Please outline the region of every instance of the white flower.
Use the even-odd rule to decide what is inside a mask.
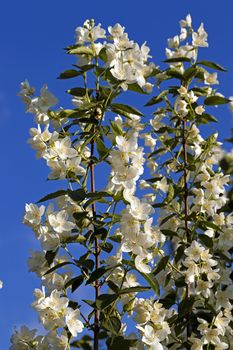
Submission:
[[[179,45],[179,36],[177,35],[172,38],[168,39],[168,47],[171,48],[177,48]]]
[[[203,253],[205,249],[201,244],[194,240],[189,248],[186,248],[184,252],[188,257],[196,262],[201,258],[202,251]]]
[[[189,111],[187,107],[187,105],[188,105],[186,101],[182,99],[180,99],[177,105],[177,111],[181,116],[185,116],[187,115]]]
[[[195,109],[195,113],[199,115],[202,115],[205,111],[205,110],[204,106],[200,105],[201,106],[197,106]]]
[[[168,186],[166,177],[163,177],[162,180],[156,182],[156,189],[160,190],[165,193],[168,191],[169,185]]]
[[[142,339],[142,342],[146,344],[151,346],[151,349],[156,350],[163,350],[163,346],[160,344],[159,340],[156,336],[156,334],[152,326],[148,325],[146,325],[143,331],[144,331]],[[137,328],[142,329],[141,327],[139,328],[139,327]]]
[[[85,175],[86,171],[82,166],[80,166],[81,161],[81,157],[77,157],[77,158],[68,159],[66,162],[67,172],[71,172],[75,174],[77,176],[81,176]]]
[[[116,23],[113,27],[111,26],[108,27],[108,30],[110,34],[111,34],[113,38],[118,38],[122,36],[124,32],[125,27],[123,27],[118,23]]]
[[[197,283],[196,292],[197,294],[201,294],[206,298],[210,297],[211,292],[210,289],[211,288],[213,287],[213,283],[212,283],[208,281],[198,280]]]
[[[149,260],[151,258],[150,254],[146,254],[148,255],[140,255],[136,256],[135,261],[135,265],[137,270],[141,272],[146,274],[151,272],[151,268],[146,261],[147,261],[149,256]]]
[[[70,308],[67,308],[66,311],[65,321],[68,328],[73,337],[76,337],[79,332],[80,334],[83,330],[84,326],[82,322],[78,319],[80,316],[80,310],[78,309],[74,310]]]
[[[181,20],[179,23],[181,27],[191,27],[192,25],[192,19],[190,14],[187,15],[185,20]]]
[[[26,211],[23,219],[23,223],[33,226],[37,226],[41,223],[41,219],[43,215],[45,210],[45,206],[43,205],[39,207],[36,205],[31,203],[25,205],[25,211]]]
[[[73,222],[69,221],[68,222],[69,216],[69,215],[66,210],[63,210],[56,213],[49,214],[48,217],[49,224],[50,224],[54,231],[58,233],[69,232],[75,227],[75,225]]]
[[[208,45],[207,41],[208,35],[204,29],[204,26],[202,22],[199,28],[197,34],[195,31],[192,35],[192,45],[198,47],[208,47]]]
[[[27,111],[33,113],[46,113],[49,109],[51,107],[57,104],[58,102],[57,98],[48,90],[48,86],[46,85],[45,85],[41,88],[40,92],[40,96],[32,99]]]
[[[35,342],[35,338],[37,330],[35,329],[31,330],[27,327],[26,326],[22,326],[18,331],[17,329],[13,335],[12,334],[11,341],[12,346],[11,344],[10,350],[29,350],[31,346],[29,345],[32,344],[34,340]]]
[[[188,93],[187,88],[183,86],[182,86],[177,90],[181,96],[186,97]]]
[[[43,309],[48,308],[52,309],[54,311],[59,312],[67,308],[69,302],[68,298],[62,296],[62,292],[55,289],[56,290],[53,290],[49,297],[47,297],[42,301],[41,306]]]
[[[225,332],[227,327],[230,322],[230,321],[231,320],[226,317],[224,317],[222,311],[216,316],[216,317],[214,321],[214,325],[219,329],[220,333],[220,334],[224,336]]]
[[[69,137],[65,137],[64,139],[58,140],[54,142],[54,146],[51,150],[51,156],[59,156],[60,158],[60,159],[64,160],[68,158],[73,158],[78,156],[78,155],[77,151],[73,148],[71,146],[71,141]]]
[[[132,198],[130,201],[130,209],[129,211],[132,216],[136,219],[141,220],[148,220],[146,219],[150,216],[149,215],[153,214],[154,210],[152,206],[149,204],[141,201],[136,197],[132,197]]]
[[[213,74],[207,72],[206,70],[204,73],[204,80],[205,84],[210,85],[215,85],[219,84],[219,81],[217,79],[217,74],[216,72],[212,73]]]
[[[192,343],[191,350],[203,350],[203,346],[204,344],[202,340],[197,338],[191,337],[189,339],[191,342]]]

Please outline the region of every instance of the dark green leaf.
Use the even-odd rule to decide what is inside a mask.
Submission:
[[[82,275],[75,277],[70,280],[66,283],[65,288],[69,288],[67,287],[71,286],[71,289],[72,293],[82,284],[84,280],[84,276]]]
[[[192,308],[195,301],[195,297],[193,296],[188,297],[190,298],[186,298],[182,300],[178,306],[178,311],[179,317],[185,316],[189,311],[191,311]]]
[[[132,287],[121,290],[117,293],[120,295],[122,294],[135,293],[140,292],[147,291],[151,289],[151,287],[135,286],[137,287]]]
[[[75,265],[74,263],[67,261],[65,262],[63,262],[58,264],[47,271],[44,275],[44,276],[64,266],[69,265]]]
[[[168,294],[163,298],[159,300],[160,304],[161,302],[165,308],[168,309],[173,305],[175,304],[176,298],[176,294],[173,290],[172,292]]]
[[[204,228],[202,227],[207,228],[205,227],[210,228],[211,228],[218,231],[223,231],[218,227],[220,226],[218,226],[212,222],[203,220],[204,221],[200,221],[198,225],[199,227]]]
[[[160,103],[162,100],[163,102],[163,97],[167,95],[169,91],[170,90],[166,90],[162,91],[159,95],[152,98],[144,105],[146,106],[150,106]]]
[[[76,88],[72,88],[66,91],[70,94],[74,96],[83,97],[86,95],[86,90],[85,88],[77,87]],[[91,94],[93,90],[94,89],[88,89],[88,94]]]
[[[106,308],[116,301],[117,300],[119,296],[116,294],[101,294],[96,300],[96,305],[98,309],[102,310]]]
[[[208,236],[204,234],[200,234],[199,237],[200,240],[206,247],[211,248],[213,247],[213,240]]]
[[[218,120],[213,116],[209,114],[205,113],[204,112],[201,116],[197,116],[197,122],[200,123],[207,124],[209,122],[218,122]]]
[[[105,267],[101,267],[92,272],[92,274],[91,274],[89,279],[87,280],[86,285],[90,284],[94,282],[98,279],[100,278],[110,270],[110,269]]]
[[[63,72],[59,75],[58,79],[68,79],[76,77],[81,75],[84,73],[81,71],[79,71],[72,69],[68,70],[67,70]]]
[[[65,190],[58,190],[58,191],[51,193],[42,198],[38,201],[36,202],[39,203],[53,199],[67,194],[67,191]]]
[[[166,75],[170,76],[172,78],[176,78],[181,80],[183,79],[183,75],[177,70],[175,69],[169,69],[166,71]]]
[[[140,116],[144,116],[143,115],[140,111],[133,107],[128,105],[116,103],[112,104],[111,103],[111,108],[114,113],[117,110],[120,115],[122,111],[123,112],[128,114],[132,114]]]
[[[190,59],[186,57],[177,57],[175,58],[170,58],[163,61],[163,62],[167,63],[171,63],[186,62],[191,62],[191,59]]]
[[[68,189],[67,192],[67,193],[72,200],[76,202],[79,202],[85,199],[86,195],[86,194],[85,190],[81,188],[82,189],[72,190]]]
[[[138,84],[134,83],[135,84],[129,84],[128,86],[128,90],[143,94],[147,94],[148,93],[144,91]]]
[[[113,245],[111,243],[107,242],[103,243],[101,243],[100,246],[102,250],[108,253],[110,253],[112,251],[113,247]]]
[[[226,69],[224,68],[220,65],[214,62],[204,60],[196,62],[196,64],[197,64],[209,67],[210,68],[221,71],[226,72]]]
[[[49,266],[51,265],[54,260],[55,257],[58,251],[58,249],[55,251],[47,251],[45,255],[45,258]]]
[[[212,96],[210,96],[205,99],[204,102],[205,105],[215,105],[226,104],[230,102],[230,100],[224,97],[216,95]]]
[[[154,270],[151,272],[155,275],[159,273],[161,271],[165,269],[169,260],[169,255],[167,256],[162,257],[160,261],[158,263]]]
[[[181,245],[180,245],[176,251],[175,258],[176,259],[174,259],[176,263],[180,260],[184,253],[185,247],[185,245],[183,244]]]
[[[121,336],[116,336],[118,337],[114,337],[110,343],[111,345],[108,346],[108,350],[130,350],[130,348],[136,345],[137,341],[136,339],[125,339]]]

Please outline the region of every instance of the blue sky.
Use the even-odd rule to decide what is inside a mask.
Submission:
[[[147,41],[155,61],[158,65],[163,58],[167,39],[179,32],[178,21],[191,12],[195,28],[203,21],[209,36],[210,48],[202,50],[201,58],[215,61],[228,68],[228,73],[220,75],[221,91],[227,96],[233,95],[233,61],[232,42],[233,28],[232,15],[233,5],[230,0],[194,0],[169,0],[165,1],[147,0],[123,0],[113,1],[109,0],[87,1],[71,0],[67,1],[49,0],[31,1],[27,0],[13,1],[9,0],[1,5],[0,24],[1,41],[0,92],[1,136],[0,140],[1,170],[0,174],[1,222],[0,247],[0,277],[4,282],[4,288],[0,292],[0,350],[8,349],[10,335],[14,326],[25,324],[34,327],[37,323],[37,316],[30,306],[33,299],[32,290],[39,285],[39,280],[27,272],[27,258],[30,250],[35,248],[36,244],[32,233],[21,224],[25,202],[34,202],[47,193],[52,192],[56,185],[46,181],[47,170],[41,161],[36,161],[34,153],[26,143],[28,136],[28,130],[33,124],[31,116],[24,114],[24,109],[17,95],[20,82],[27,77],[38,89],[45,81],[64,105],[68,101],[65,95],[66,83],[56,80],[59,73],[64,70],[70,68],[71,60],[62,49],[74,41],[74,31],[77,26],[82,24],[86,18],[93,18],[104,26],[112,25],[118,22],[125,26],[130,38],[141,43]],[[215,111],[221,123],[212,127],[213,132],[217,127],[221,139],[230,135],[232,124],[232,117],[227,106]],[[146,101],[141,97],[140,105]]]

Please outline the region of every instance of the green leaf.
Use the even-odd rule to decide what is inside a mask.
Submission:
[[[112,194],[108,193],[110,192],[105,191],[97,191],[93,193],[91,192],[86,195],[87,198],[94,198],[98,199],[104,197],[112,197]]]
[[[197,123],[207,124],[209,122],[218,122],[218,120],[213,116],[209,114],[205,113],[204,112],[201,116],[197,116]]]
[[[137,83],[133,83],[135,84],[129,84],[128,86],[128,90],[143,94],[147,94],[147,92],[142,89]]]
[[[100,278],[108,272],[111,268],[101,267],[92,272],[92,274],[91,274],[89,279],[87,280],[86,285],[90,284],[94,282],[98,279]]]
[[[193,79],[193,78],[197,76],[197,75],[200,71],[200,68],[193,66],[192,66],[187,69],[185,71],[183,75],[184,80],[189,81]]]
[[[157,296],[160,296],[160,286],[157,280],[153,274],[154,273],[151,273],[145,274],[139,271],[139,272],[149,284],[150,286],[153,290]]]
[[[104,142],[100,139],[102,138],[98,138],[96,141],[97,150],[99,155],[102,159],[107,157],[109,153],[109,149],[105,147]]]
[[[110,344],[112,344],[108,346],[108,350],[130,350],[130,348],[136,345],[137,341],[136,339],[125,339],[121,336],[117,336],[117,337],[112,338],[112,341],[110,338]]]
[[[121,328],[121,322],[119,318],[115,316],[110,316],[110,317],[102,322],[102,327],[106,329],[106,330],[111,332],[111,333],[116,335],[120,332]]]
[[[172,78],[174,78],[182,80],[183,78],[183,76],[178,70],[174,69],[168,69],[165,73]]]
[[[124,115],[124,113],[137,115],[139,116],[143,116],[143,115],[140,111],[133,107],[128,105],[116,103],[110,105],[112,112],[117,113]]]
[[[45,258],[49,266],[51,265],[54,260],[55,257],[58,251],[58,249],[55,251],[47,251],[45,255]]]
[[[226,104],[230,102],[230,100],[224,97],[216,95],[212,95],[214,96],[210,96],[205,99],[204,102],[205,105],[214,105],[212,106],[217,105]]]
[[[103,242],[105,243],[101,243],[100,246],[102,250],[108,253],[110,253],[112,251],[113,247],[113,246],[112,244],[108,242]]]
[[[67,89],[67,93],[71,94],[73,96],[84,97],[86,94],[86,90],[85,88],[77,87],[76,88],[72,88],[68,90]],[[88,89],[88,94],[91,94],[93,91],[93,89]]]
[[[121,127],[120,127],[118,123],[111,121],[110,120],[111,128],[113,132],[116,136],[123,135],[123,131]]]
[[[137,270],[140,275],[148,282],[151,288],[152,288],[156,295],[160,296],[160,288],[159,284],[157,280],[153,274],[154,273],[151,273],[145,274],[140,271],[136,269],[135,265],[132,261],[124,259],[122,261],[123,264],[131,267]]]
[[[193,305],[195,301],[195,296],[191,296],[188,298],[186,298],[182,300],[178,306],[178,311],[179,317],[182,317],[186,315],[192,310]]]
[[[185,281],[185,277],[183,276],[181,276],[181,277],[175,280],[175,283],[176,287],[181,288],[187,285]]]
[[[186,248],[184,244],[181,244],[176,251],[175,257],[174,261],[175,259],[175,263],[176,263],[180,260],[184,253],[185,248]]]
[[[64,266],[69,265],[76,265],[72,262],[66,261],[67,262],[63,262],[58,264],[50,269],[45,273],[44,272],[44,276]]]
[[[168,255],[169,256],[165,256],[161,258],[161,259],[154,270],[152,271],[153,275],[155,275],[159,273],[161,271],[165,269],[169,260],[170,256]]]
[[[201,234],[198,236],[200,240],[206,247],[211,248],[213,247],[213,241],[209,236],[204,234]]]
[[[101,294],[96,300],[96,305],[98,309],[103,310],[109,306],[116,301],[120,297],[116,294]]]
[[[42,198],[38,201],[36,202],[39,203],[53,199],[67,194],[67,191],[65,190],[58,190],[58,191],[51,193]]]
[[[163,298],[159,300],[160,304],[161,302],[165,308],[168,309],[173,305],[175,304],[176,300],[176,292],[172,291],[172,292],[168,294]]]
[[[69,54],[73,54],[82,55],[82,54],[87,55],[92,55],[94,54],[92,48],[84,46],[81,46],[74,48],[68,51]]]
[[[163,97],[167,95],[169,92],[169,90],[166,90],[162,91],[159,95],[152,98],[144,105],[146,106],[150,106],[160,103],[162,100],[163,102]]]
[[[166,204],[171,202],[173,200],[175,193],[173,184],[169,184],[167,198],[166,196],[165,202]]]
[[[163,61],[163,62],[167,63],[171,63],[186,62],[191,62],[191,59],[190,59],[186,57],[178,57],[176,58],[170,58]]]
[[[166,236],[172,237],[173,236],[177,236],[177,232],[171,230],[165,229],[161,229],[161,232]]]
[[[226,69],[224,68],[220,65],[214,62],[204,60],[196,62],[196,64],[197,64],[209,67],[210,68],[221,71],[226,72]]]
[[[153,156],[158,154],[163,153],[166,151],[167,151],[167,149],[163,147],[161,148],[160,148],[150,154],[148,157],[149,158],[153,157]]]
[[[172,213],[174,214],[171,214],[163,219],[160,223],[160,227],[161,226],[167,222],[169,220],[176,215],[176,213]]]
[[[143,286],[135,286],[137,287],[132,287],[121,290],[118,293],[119,295],[131,293],[134,293],[147,291],[151,289],[151,287]]]
[[[72,190],[68,189],[67,192],[68,195],[73,201],[78,202],[82,201],[86,198],[86,194],[85,190],[81,188],[82,189]]]
[[[58,79],[68,79],[76,77],[81,75],[84,73],[81,71],[79,71],[72,69],[68,70],[67,70],[63,72],[59,75]]]
[[[72,293],[82,284],[84,280],[84,276],[82,275],[75,277],[70,280],[66,283],[65,288],[67,288],[71,286],[71,289]]]
[[[212,222],[207,221],[203,220],[204,221],[200,221],[198,225],[200,227],[203,229],[203,227],[206,228],[211,228],[215,230],[219,231],[223,232],[222,231],[219,226],[218,226]]]

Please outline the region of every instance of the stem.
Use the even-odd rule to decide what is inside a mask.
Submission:
[[[182,124],[182,134],[183,154],[184,163],[183,161],[184,169],[183,168],[184,173],[184,194],[183,198],[184,206],[184,215],[185,227],[185,231],[187,242],[189,242],[190,244],[191,239],[188,226],[188,216],[189,212],[188,203],[188,190],[187,169],[187,164],[188,166],[187,158],[187,154],[186,133],[186,119],[184,116]],[[188,339],[191,335],[192,331],[190,320],[190,313],[187,313],[186,317],[187,323],[187,335]],[[186,285],[186,294],[187,302],[190,298],[190,285],[188,282]]]
[[[95,309],[94,324],[94,350],[98,350],[99,348],[99,323],[100,313],[98,309]],[[94,164],[93,160],[94,154],[94,141],[92,138],[91,143],[91,158],[90,162],[91,182],[91,192],[94,193],[95,191],[95,181]],[[95,269],[98,269],[100,266],[100,249],[98,239],[96,235],[95,234],[95,226],[94,227],[94,234],[95,236],[94,241],[94,245],[95,265]],[[99,280],[95,280],[95,300],[97,299],[100,293],[100,289]],[[96,216],[96,206],[94,202],[92,205],[92,212],[93,220],[95,220]]]
[[[98,350],[99,336],[99,321],[100,313],[98,309],[95,309],[94,328],[94,350]],[[91,176],[91,192],[94,193],[95,191],[95,182],[94,165],[93,161],[94,149],[94,142],[92,139],[91,144],[91,162],[90,166]],[[97,270],[100,266],[100,264],[99,247],[98,238],[95,236],[94,242],[94,246],[95,254],[94,252],[95,258],[95,267]],[[95,299],[97,299],[100,293],[99,294],[100,291],[99,280],[95,280]],[[93,219],[95,219],[96,215],[96,206],[94,202],[92,205],[92,209]],[[94,228],[94,236],[95,234],[95,226]]]

